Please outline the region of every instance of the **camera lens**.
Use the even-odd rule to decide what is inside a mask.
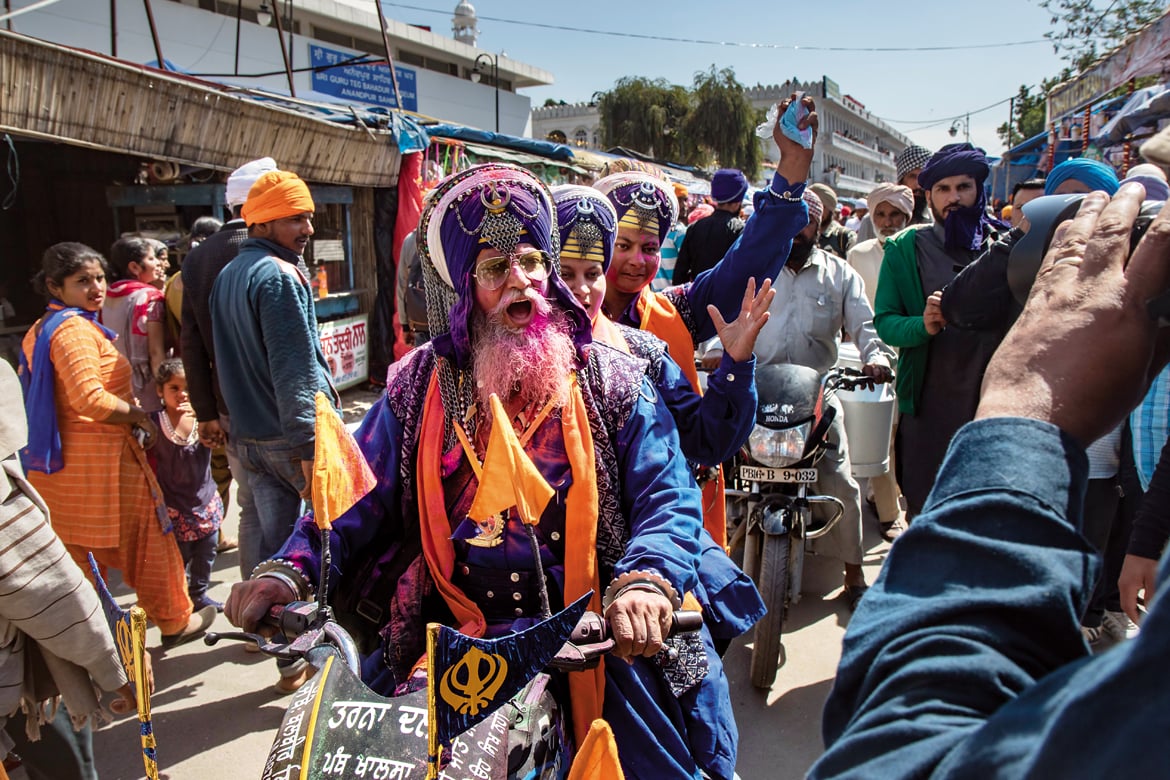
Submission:
[[[1023,206],[1023,213],[1029,224],[1028,232],[1016,242],[1012,249],[1007,271],[1009,284],[1014,296],[1021,304],[1025,302],[1059,224],[1075,217],[1085,193],[1045,196],[1034,199]],[[1130,253],[1134,250],[1156,215],[1162,208],[1164,202],[1147,200],[1142,205],[1131,234]]]

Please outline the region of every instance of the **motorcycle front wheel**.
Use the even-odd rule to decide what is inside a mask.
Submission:
[[[751,667],[751,681],[754,687],[765,689],[770,688],[777,672],[781,645],[781,636],[788,597],[790,548],[792,541],[790,534],[772,535],[757,531],[749,536],[748,547],[759,544],[758,575],[755,580],[768,611],[756,625]]]

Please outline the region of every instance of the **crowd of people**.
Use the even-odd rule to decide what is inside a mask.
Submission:
[[[898,153],[896,182],[881,184],[851,211],[828,185],[808,183],[814,148],[775,129],[780,159],[766,186],[752,195],[741,171],[716,171],[708,205],[651,171],[615,169],[589,186],[549,187],[519,166],[487,163],[451,175],[430,192],[400,259],[398,299],[414,348],[390,368],[384,390],[355,435],[374,486],[322,532],[311,510],[322,472],[349,473],[353,464],[323,456],[322,431],[335,429],[341,403],[320,345],[305,255],[316,206],[306,183],[268,157],[240,166],[227,180],[228,223],[199,223],[180,273],[168,276],[165,246],[141,236],[118,239],[106,257],[81,243],[60,243],[46,251],[38,281],[48,308],[24,339],[20,365],[24,410],[2,408],[0,446],[15,511],[64,550],[56,559],[24,553],[74,590],[91,552],[103,569],[118,569],[168,647],[199,637],[222,610],[231,623],[253,632],[273,605],[316,596],[326,543],[332,558],[331,602],[355,618],[365,684],[387,697],[424,685],[424,626],[438,621],[483,638],[519,631],[585,594],[611,624],[616,658],[591,670],[556,675],[564,733],[579,746],[607,721],[625,777],[735,778],[738,735],[721,653],[766,611],[758,591],[728,555],[723,466],[745,443],[757,419],[756,365],[795,363],[823,372],[838,363],[841,339],[855,343],[867,378],[895,384],[898,408],[889,472],[861,486],[853,476],[842,413],[835,416],[817,487],[843,502],[844,516],[813,550],[841,562],[843,597],[854,616],[825,718],[826,752],[814,776],[898,776],[989,765],[986,751],[1014,767],[1064,767],[1092,719],[1059,697],[1103,669],[1076,660],[1105,639],[1141,641],[1139,593],[1148,609],[1156,587],[1154,565],[1170,535],[1170,455],[1161,464],[1169,374],[1151,359],[1156,325],[1142,304],[1166,286],[1170,217],[1159,216],[1127,268],[1129,229],[1144,198],[1166,200],[1165,168],[1143,164],[1122,181],[1107,164],[1077,158],[1017,187],[999,215],[986,202],[987,157],[968,143]],[[551,497],[528,526],[517,507],[484,519],[475,512],[494,426],[510,424]],[[1029,199],[1084,193],[1078,216],[1058,231],[1026,306],[1010,259],[1031,228]],[[120,692],[122,711],[135,701],[105,639],[86,639],[92,619],[58,640],[43,641],[36,626],[19,626],[31,642],[72,661],[101,689]],[[238,485],[240,579],[223,605],[208,594],[216,553],[236,543],[221,537],[229,479]],[[874,587],[863,576],[862,502],[869,498],[892,552]],[[92,750],[65,730],[59,777],[92,772]],[[306,662],[279,661],[276,692],[294,693],[317,671]],[[61,689],[74,727],[101,720],[95,699]],[[668,638],[671,615],[686,603],[704,612],[700,631]],[[1108,679],[1139,685],[1140,655],[1109,655]],[[1068,708],[1069,734],[1040,734],[1040,709]],[[1109,356],[1108,329],[1130,336],[1121,356]],[[1091,358],[1110,359],[1117,371],[1076,373]],[[808,112],[799,129],[818,130],[814,101],[794,96]],[[1027,717],[1027,745],[1002,734]],[[54,722],[46,712],[25,707],[34,726]],[[1131,418],[1148,373],[1158,380]]]

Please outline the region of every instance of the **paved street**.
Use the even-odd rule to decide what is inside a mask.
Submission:
[[[172,780],[195,780],[205,778],[258,778],[288,700],[270,690],[278,675],[272,660],[246,652],[235,642],[208,648],[201,641],[163,652],[158,646],[158,630],[152,627],[147,633],[156,675],[156,693],[152,701],[161,775]],[[784,663],[770,692],[757,691],[749,684],[750,637],[741,638],[731,646],[725,659],[741,738],[738,771],[743,780],[794,780],[801,777],[821,751],[820,712],[832,682],[848,612],[840,595],[840,575],[831,560],[812,558],[805,564],[806,596],[791,613],[784,638]],[[135,780],[143,776],[136,718],[123,718],[94,736],[101,780]],[[218,556],[213,577],[212,596],[222,600],[239,577],[237,552]],[[872,581],[888,546],[877,537],[875,522],[867,509],[867,580]],[[238,513],[231,511],[226,526],[234,535]],[[133,601],[128,590],[115,590],[124,605]],[[220,616],[214,628],[230,631],[231,626]],[[370,399],[359,396],[356,405],[364,405]],[[346,394],[354,413],[354,394]]]

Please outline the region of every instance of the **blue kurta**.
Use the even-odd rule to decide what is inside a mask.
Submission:
[[[700,495],[680,448],[675,426],[658,393],[643,375],[645,364],[600,344],[593,346],[605,356],[608,373],[636,372],[627,410],[610,443],[616,473],[607,481],[598,474],[603,516],[611,505],[628,521],[628,537],[611,573],[651,569],[667,578],[680,594],[697,588],[701,522]],[[704,628],[708,673],[700,683],[676,698],[653,659],[638,659],[632,666],[612,658],[607,664],[604,714],[614,730],[626,775],[631,778],[699,777],[700,767],[712,777],[730,778],[734,771],[737,737],[726,678]],[[373,549],[410,548],[411,540],[418,537],[416,496],[403,496],[402,443],[409,440],[408,419],[399,419],[385,395],[367,415],[357,437],[379,481],[374,491],[333,524],[333,582],[340,582]],[[402,680],[387,667],[399,660],[400,635],[412,636],[426,620],[450,619],[434,603],[415,567],[401,577],[397,606],[416,613],[403,616],[392,607],[381,647],[365,663],[362,676],[373,689],[388,696]],[[562,548],[555,537],[564,531],[564,493],[571,478],[560,440],[560,419],[553,415],[528,445],[537,466],[557,492],[542,516],[538,532],[553,579],[550,589],[553,611],[561,606],[558,579]],[[534,569],[527,544],[510,535],[523,532],[511,521],[506,542],[496,547],[472,547],[456,541],[457,567],[463,563],[508,573]],[[319,536],[311,518],[305,518],[277,557],[294,565],[314,583],[319,566]],[[444,486],[453,532],[460,528],[475,480],[460,466],[452,470],[453,483]],[[616,403],[594,400],[600,419],[610,414]],[[596,354],[587,370],[600,375]],[[594,426],[594,449],[602,449]],[[607,460],[599,450],[599,472]],[[585,400],[598,397],[590,390]]]

